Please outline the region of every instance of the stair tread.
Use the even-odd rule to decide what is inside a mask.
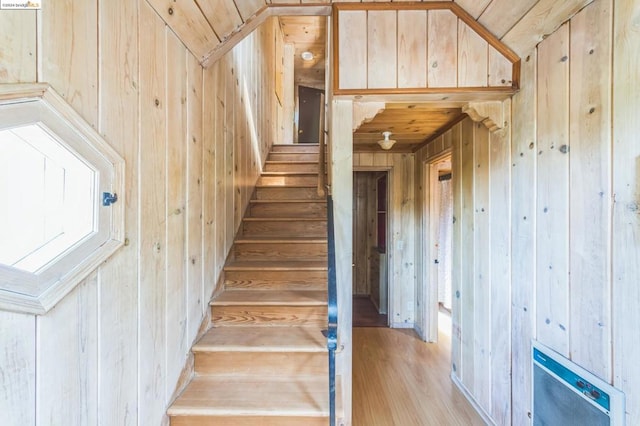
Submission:
[[[300,160],[266,160],[265,163],[268,164],[318,164],[318,161]]]
[[[246,221],[258,222],[271,221],[283,221],[290,222],[293,220],[289,217],[244,217],[243,220]],[[327,218],[317,217],[302,217],[294,219],[297,221],[327,221]]]
[[[263,171],[262,173],[261,171],[261,176],[292,176],[290,175],[296,176],[300,175],[305,176],[311,176],[319,174],[316,172],[312,172],[290,171]]]
[[[279,291],[269,290],[234,290],[223,292],[210,302],[210,306],[242,306],[246,305],[257,306],[271,306],[275,305],[294,306],[319,306],[326,305],[327,301],[327,291],[301,290],[283,290]]]
[[[326,203],[326,199],[265,199],[251,199],[250,203],[260,204],[269,203]]]
[[[317,243],[321,244],[323,243],[327,244],[327,238],[310,237],[298,236],[285,236],[277,238],[270,236],[243,236],[235,239],[235,243],[238,244],[257,243],[280,244],[292,244],[313,243]]]
[[[225,265],[224,269],[237,271],[242,270],[270,270],[274,271],[279,270],[327,270],[327,261],[321,261],[308,260],[300,261],[261,261],[249,260],[247,261],[232,261]]]
[[[328,416],[328,376],[275,377],[271,376],[196,376],[168,410],[168,415],[188,415],[281,416]]]
[[[313,188],[317,188],[317,185],[305,184],[291,184],[284,186],[265,185],[263,184],[257,184],[256,183],[255,188],[260,189],[286,189]]]
[[[322,335],[321,330],[308,327],[249,327],[231,328],[212,328],[194,345],[193,352],[235,351],[260,352],[326,352],[326,338]]]

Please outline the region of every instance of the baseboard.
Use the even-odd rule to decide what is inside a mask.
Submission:
[[[390,324],[390,328],[407,329],[414,329],[415,327],[415,323],[411,322],[406,322],[408,323],[402,322],[394,322]]]
[[[479,415],[486,424],[492,426],[496,426],[490,415],[479,405],[475,399],[463,384],[459,380],[453,373],[450,376],[452,381],[469,402]]]

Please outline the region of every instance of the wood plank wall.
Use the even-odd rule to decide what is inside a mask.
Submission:
[[[633,360],[640,356],[637,334],[637,308],[631,308],[631,300],[638,301],[637,283],[640,276],[640,247],[637,208],[638,145],[635,141],[639,126],[636,114],[640,97],[636,83],[640,35],[636,23],[640,16],[640,7],[633,1],[615,1],[615,14],[612,0],[596,0],[544,40],[523,60],[522,91],[514,97],[514,123],[512,147],[512,234],[514,263],[512,269],[513,337],[513,424],[524,424],[530,411],[530,338],[539,340],[626,393],[627,424],[640,424],[640,397],[631,384],[640,380],[640,370]]]
[[[105,424],[131,425],[161,424],[218,278],[256,180],[271,144],[279,137],[273,125],[279,107],[275,93],[275,51],[282,38],[275,19],[267,22],[218,62],[205,71],[146,1],[112,0],[90,0],[79,2],[46,2],[37,22],[33,11],[0,11],[1,83],[47,81],[126,159],[126,244],[45,316],[0,312],[1,370],[3,379],[0,388],[0,411],[3,425],[65,424],[72,425]]]
[[[529,425],[531,409],[531,338],[549,346],[625,392],[627,425],[640,423],[640,396],[633,386],[640,378],[637,360],[640,355],[637,333],[640,266],[640,252],[637,185],[640,150],[636,142],[640,124],[635,117],[640,97],[636,83],[640,37],[636,23],[640,16],[640,7],[632,1],[617,1],[614,13],[613,0],[596,0],[549,36],[523,60],[521,80],[522,89],[504,109],[513,128],[491,134],[482,126],[465,119],[449,132],[453,149],[454,223],[452,368],[454,377],[495,424]],[[425,153],[416,153],[419,162],[447,148],[446,135]],[[416,323],[422,323],[421,309],[416,310]]]
[[[461,383],[487,417],[497,424],[509,424],[510,418],[511,381],[509,364],[511,335],[510,322],[510,281],[511,253],[509,224],[510,212],[510,127],[490,134],[486,127],[467,118],[440,137],[417,152],[416,183],[419,187],[416,196],[422,205],[429,194],[420,188],[427,183],[422,163],[450,151],[452,155],[452,166],[454,210],[452,281],[452,371],[455,379]],[[417,303],[428,299],[428,269],[418,261]],[[417,305],[416,324],[431,327],[429,321],[430,307],[421,308]],[[420,208],[415,212],[421,227],[417,235],[427,235],[425,228],[430,224],[424,208]],[[422,253],[428,249],[418,240],[417,252]],[[510,110],[510,101],[506,101],[506,109]],[[417,259],[427,259],[422,254]],[[510,124],[510,115],[505,120]]]
[[[338,10],[338,32],[337,37],[339,70],[337,74],[338,83],[334,88],[339,94],[341,90],[368,89],[402,90],[407,91],[423,89],[481,87],[511,88],[512,84],[512,63],[500,52],[490,45],[474,30],[449,10],[348,10]]]
[[[389,304],[390,326],[400,328],[414,328],[415,324],[416,276],[416,247],[418,235],[415,231],[416,226],[415,203],[415,154],[371,153],[353,153],[353,164],[354,170],[389,170],[388,184],[389,192],[388,204],[389,238],[387,242],[388,264],[388,279],[390,290]]]

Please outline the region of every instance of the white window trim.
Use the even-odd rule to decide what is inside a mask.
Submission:
[[[97,230],[33,273],[0,264],[0,310],[5,310],[38,314],[44,314],[48,311],[121,246],[124,241],[124,159],[47,84],[0,84],[0,128],[41,123],[56,134],[68,148],[73,150],[98,171],[98,185],[95,198],[98,226]],[[116,193],[119,201],[107,207],[102,205],[102,192]]]

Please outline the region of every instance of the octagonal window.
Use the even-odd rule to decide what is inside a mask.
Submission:
[[[0,208],[0,308],[40,314],[46,312],[122,244],[122,201],[112,203],[123,184],[123,161],[114,150],[57,95],[46,85],[14,85],[0,88]],[[104,194],[111,202],[103,202]]]

